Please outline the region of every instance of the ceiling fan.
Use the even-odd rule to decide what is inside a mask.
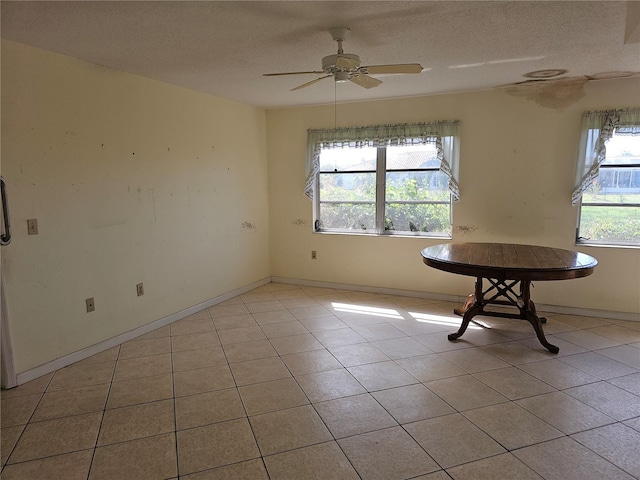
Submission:
[[[408,64],[398,64],[361,66],[359,55],[344,53],[342,44],[345,40],[349,31],[348,27],[333,27],[327,30],[332,37],[338,44],[338,53],[326,56],[322,59],[322,71],[309,71],[274,73],[263,74],[263,76],[275,76],[309,74],[325,74],[320,77],[295,87],[291,91],[298,90],[314,84],[326,78],[333,77],[339,83],[350,81],[367,89],[375,87],[384,82],[368,75],[372,74],[411,74],[420,73],[424,68],[418,63]]]

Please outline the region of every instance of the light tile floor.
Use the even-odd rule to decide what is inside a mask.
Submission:
[[[461,320],[451,312],[458,305],[414,298],[272,283],[2,394],[2,478],[38,480],[265,479],[279,480],[402,479],[621,479],[640,478],[640,323],[551,314],[545,327],[549,340],[561,348],[556,356],[540,346],[529,323],[482,316],[483,327],[473,324],[460,340],[449,343],[445,334],[456,330]]]

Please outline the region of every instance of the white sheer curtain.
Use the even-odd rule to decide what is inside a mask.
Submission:
[[[323,148],[355,148],[425,144],[431,143],[436,145],[438,158],[440,162],[440,171],[449,178],[449,188],[455,200],[459,200],[460,196],[458,183],[459,175],[459,150],[458,121],[441,121],[443,122],[408,124],[385,125],[318,130],[308,130],[308,149],[306,163],[306,180],[304,192],[309,198],[313,199],[315,184],[315,178],[320,169],[319,157]]]
[[[614,132],[618,135],[640,135],[640,107],[628,109],[584,112],[582,119],[582,126],[574,188],[572,194],[572,204],[578,204],[584,192],[599,175],[599,166],[606,160],[606,143],[612,136]]]

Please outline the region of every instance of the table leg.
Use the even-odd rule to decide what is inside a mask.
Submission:
[[[526,310],[524,318],[530,323],[531,323],[536,333],[538,339],[540,343],[552,353],[559,353],[559,347],[551,344],[547,341],[545,336],[541,325],[542,323],[541,319],[534,313],[530,310]]]
[[[533,313],[537,315],[536,307],[535,306],[534,302],[531,300],[529,300],[529,308]],[[547,322],[547,319],[543,317],[537,317],[539,318],[541,323],[544,324]]]
[[[447,336],[449,341],[455,340],[464,334],[472,318],[483,311],[483,304],[482,277],[477,277],[475,285],[475,293],[468,296],[465,301],[464,306],[460,309],[454,309],[455,314],[463,316],[462,324],[457,332]]]
[[[476,302],[476,298],[475,294],[469,294],[465,300],[465,302],[462,307],[463,308],[456,308],[455,307],[454,312],[456,315],[463,316],[467,310],[473,306]]]
[[[521,294],[523,301],[523,305],[520,309],[522,318],[528,321],[533,327],[540,343],[546,348],[553,353],[559,353],[559,347],[551,344],[547,341],[542,328],[542,323],[546,323],[546,319],[537,317],[535,305],[530,298],[530,281],[522,280],[521,283]]]
[[[476,315],[482,312],[482,305],[475,302],[472,306],[468,307],[464,313],[462,323],[458,331],[454,333],[448,335],[448,340],[455,340],[464,334],[472,318]]]

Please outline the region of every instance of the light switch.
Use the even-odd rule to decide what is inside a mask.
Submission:
[[[37,219],[27,219],[28,235],[37,235],[38,233],[38,226]]]

